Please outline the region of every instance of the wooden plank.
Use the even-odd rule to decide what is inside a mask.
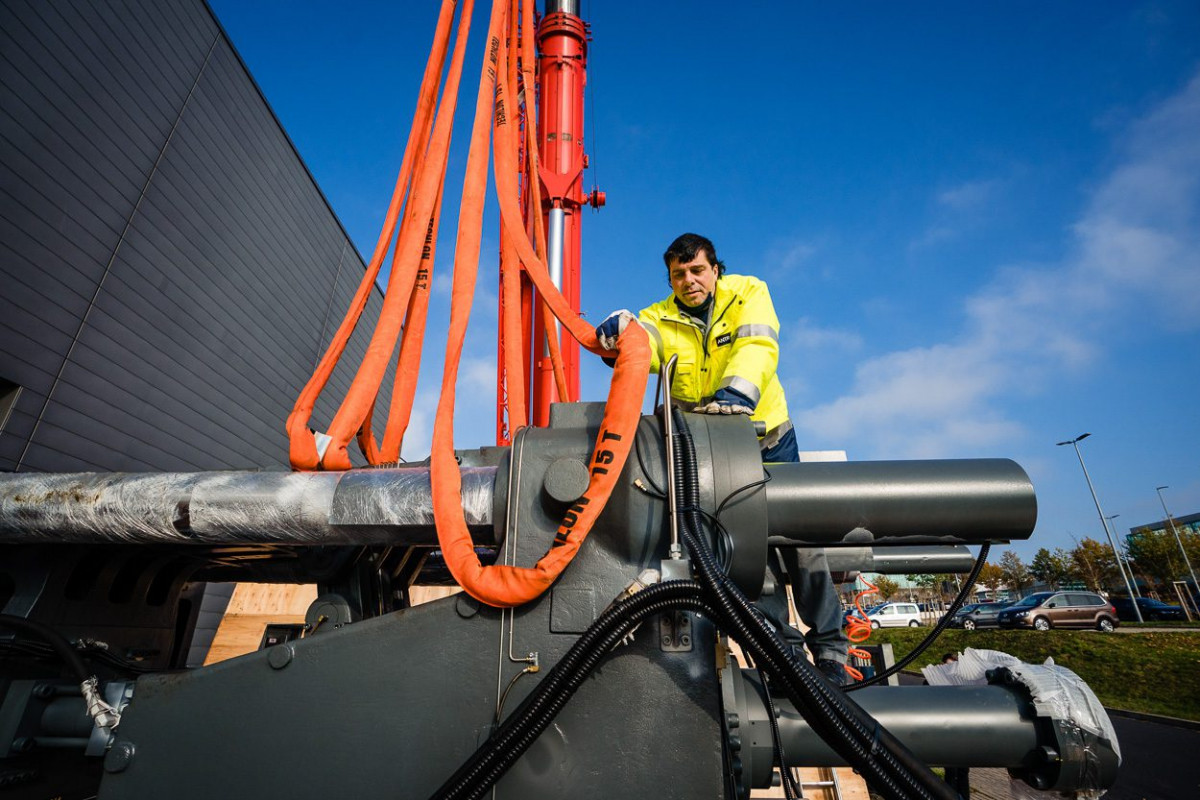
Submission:
[[[316,585],[265,584],[239,583],[235,589],[205,661],[205,665],[257,651],[268,624],[290,624],[303,623],[306,609],[317,597]]]

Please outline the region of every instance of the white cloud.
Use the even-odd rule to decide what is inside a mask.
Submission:
[[[939,191],[934,196],[933,220],[927,229],[914,239],[909,245],[909,252],[931,247],[960,238],[987,218],[986,212],[989,206],[995,202],[1003,183],[1000,179],[981,179],[962,183]]]
[[[1103,321],[1116,314],[1137,316],[1140,325],[1168,324],[1178,328],[1196,329],[1200,313],[1200,235],[1200,74],[1184,90],[1133,125],[1124,140],[1119,163],[1099,185],[1070,233],[1069,255],[1056,264],[1001,268],[988,286],[963,301],[967,323],[950,341],[875,356],[859,364],[849,394],[795,416],[798,426],[821,442],[854,440],[878,456],[902,457],[947,455],[974,450],[1021,434],[1021,426],[998,411],[1001,401],[1016,394],[1039,391],[1055,370],[1088,368],[1103,350]],[[972,184],[942,193],[940,201],[956,208],[980,202],[985,187]]]
[[[827,352],[852,352],[860,349],[862,345],[862,336],[854,332],[832,328],[822,328],[809,318],[802,318],[786,324],[783,329],[784,340],[782,350],[792,352],[797,350]]]
[[[939,192],[936,199],[939,205],[958,211],[973,210],[981,207],[991,200],[1000,183],[997,179],[986,179],[966,182]]]
[[[772,281],[784,279],[797,273],[807,265],[815,254],[819,251],[819,247],[813,242],[801,239],[778,241],[766,250],[765,257],[765,271]]]

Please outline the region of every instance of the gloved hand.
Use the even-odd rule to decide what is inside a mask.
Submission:
[[[602,348],[606,350],[612,350],[616,349],[619,336],[631,322],[636,323],[636,316],[626,308],[611,313],[595,330],[597,337]]]
[[[692,413],[717,414],[729,415],[732,414],[740,414],[751,415],[754,410],[744,405],[718,402],[714,400],[705,405],[696,406]]]

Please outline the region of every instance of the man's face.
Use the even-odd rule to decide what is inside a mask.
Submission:
[[[676,298],[687,307],[694,307],[701,305],[714,291],[718,276],[718,268],[710,262],[707,252],[700,249],[693,260],[683,263],[676,259],[671,262],[669,269],[669,280]]]

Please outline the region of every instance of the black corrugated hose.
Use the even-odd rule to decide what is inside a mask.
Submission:
[[[717,613],[703,598],[701,586],[693,581],[668,581],[648,588],[613,606],[596,620],[532,692],[489,738],[431,797],[435,800],[475,800],[483,795],[524,753],[548,726],[587,676],[622,638],[646,617],[670,610],[683,609],[700,613],[712,619]]]
[[[683,491],[683,538],[692,555],[701,585],[722,614],[723,627],[744,647],[749,647],[756,662],[772,676],[815,732],[866,778],[873,788],[891,800],[910,798],[953,800],[959,796],[882,726],[839,690],[831,686],[808,662],[797,659],[788,646],[782,642],[736,585],[716,565],[711,552],[702,541],[698,481],[694,446],[684,415],[675,408],[677,474]]]
[[[436,800],[477,800],[517,761],[547,727],[585,679],[615,645],[648,616],[678,608],[705,615],[738,642],[785,692],[809,725],[866,778],[873,788],[890,800],[955,800],[957,795],[872,718],[832,686],[807,663],[798,660],[769,627],[749,601],[717,566],[710,548],[703,541],[694,445],[681,414],[676,410],[680,446],[675,448],[677,484],[683,492],[681,537],[691,553],[701,581],[671,581],[652,586],[615,605],[596,620],[532,692],[473,755],[431,796]]]

